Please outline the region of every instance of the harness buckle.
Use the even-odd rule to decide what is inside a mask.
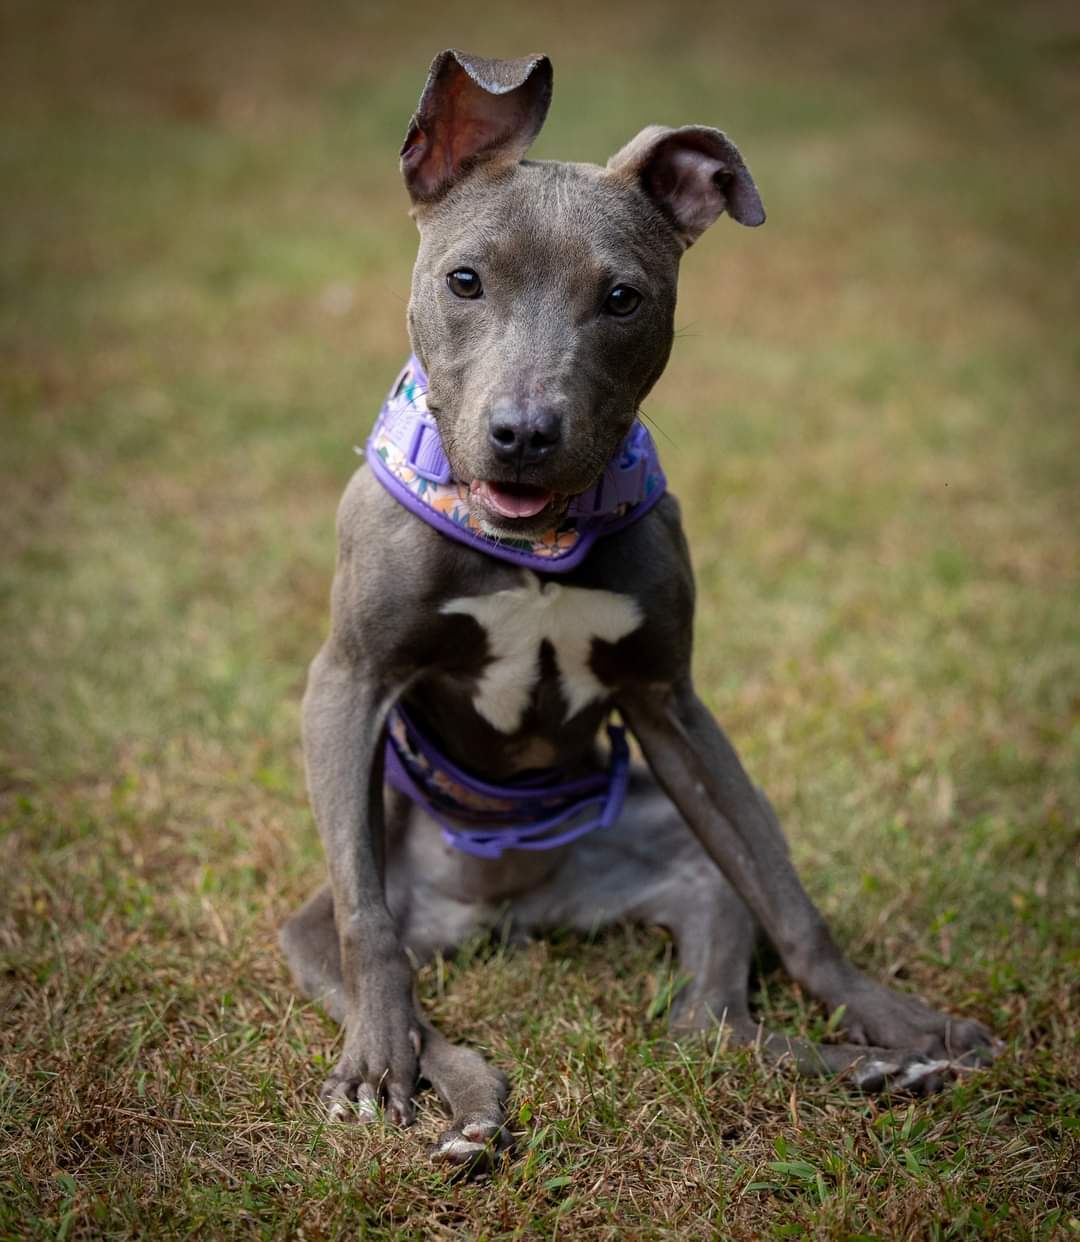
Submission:
[[[451,482],[452,472],[448,460],[443,450],[437,428],[430,416],[426,415],[416,420],[407,453],[408,462],[419,476],[432,483],[443,485]]]
[[[568,511],[569,515],[579,518],[590,518],[615,514],[621,505],[635,505],[644,498],[649,469],[648,455],[635,447],[632,432],[615,458],[606,468],[595,484],[572,499]]]

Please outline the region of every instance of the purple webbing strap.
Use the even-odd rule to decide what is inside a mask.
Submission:
[[[638,505],[645,498],[651,455],[655,455],[648,430],[641,424],[636,422],[599,479],[585,491],[572,498],[568,507],[568,514],[584,521],[612,516],[624,505]]]
[[[514,803],[516,823],[467,827],[468,818],[478,819],[477,813],[463,806],[460,818],[452,819],[433,804],[430,796],[412,777],[392,737],[387,738],[385,761],[386,782],[419,804],[440,824],[446,843],[479,858],[498,859],[506,849],[547,850],[572,841],[595,829],[613,826],[622,809],[629,781],[629,752],[624,728],[609,721],[607,728],[611,751],[607,773],[555,785],[528,785],[498,786],[466,774],[444,756],[411,723],[407,725],[410,737],[431,763],[474,792]],[[557,812],[542,819],[526,805],[538,801],[548,802],[577,793],[585,794]],[[554,830],[599,804],[598,813],[559,832]]]
[[[516,782],[511,787],[489,783],[465,771],[444,755],[438,748],[418,727],[399,702],[392,711],[401,720],[415,750],[427,759],[431,766],[471,792],[488,798],[516,802],[544,801],[595,793],[606,788],[608,782],[605,773],[597,772],[578,779],[555,784],[547,783],[549,774],[545,773]],[[481,811],[462,812],[462,817],[482,820],[493,813]]]
[[[664,495],[667,483],[651,437],[644,425],[636,421],[599,479],[583,493],[571,498],[565,517],[576,536],[569,547],[540,555],[524,543],[492,537],[433,506],[421,491],[409,486],[374,449],[376,438],[383,437],[401,454],[410,471],[427,483],[448,488],[454,482],[451,468],[442,446],[436,422],[428,411],[426,401],[427,379],[419,360],[412,356],[397,378],[381,410],[368,443],[366,458],[376,478],[402,505],[448,537],[500,559],[542,572],[562,574],[580,565],[598,537],[619,531],[645,515]]]
[[[447,485],[452,479],[451,467],[443,449],[436,422],[426,408],[427,378],[418,360],[413,355],[396,378],[389,397],[380,414],[381,424],[386,435],[400,450],[418,474],[430,482]],[[425,396],[422,410],[417,406],[405,412],[405,417],[387,417],[390,403],[410,373]]]

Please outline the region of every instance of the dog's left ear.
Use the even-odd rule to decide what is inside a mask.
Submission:
[[[401,151],[401,170],[414,203],[434,200],[479,162],[515,163],[520,160],[541,128],[551,102],[553,69],[547,56],[540,55],[508,60],[485,59],[449,48],[433,60],[428,79]]]
[[[752,176],[735,145],[720,130],[696,126],[676,128],[650,125],[608,161],[607,169],[636,183],[670,222],[683,246],[689,246],[725,211],[740,224],[756,227],[765,221],[765,211]]]

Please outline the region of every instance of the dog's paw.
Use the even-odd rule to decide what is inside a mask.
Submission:
[[[383,1087],[381,1094],[364,1078],[357,1074],[341,1072],[340,1066],[322,1085],[320,1095],[329,1121],[370,1124],[384,1117],[387,1122],[404,1127],[411,1125],[415,1115],[413,1099],[399,1086]]]
[[[873,1094],[896,1093],[915,1096],[925,1096],[941,1091],[952,1081],[964,1073],[985,1066],[992,1057],[998,1055],[1003,1045],[996,1041],[981,1046],[966,1055],[955,1059],[930,1057],[918,1052],[889,1052],[878,1050],[855,1063],[851,1070],[851,1082],[861,1090]]]
[[[926,1058],[917,1053],[906,1057],[898,1056],[892,1059],[869,1058],[853,1067],[851,1081],[861,1090],[871,1094],[896,1092],[911,1095],[928,1095],[942,1090],[954,1075],[952,1061]]]
[[[512,1139],[504,1124],[492,1118],[473,1116],[458,1121],[442,1134],[430,1150],[431,1158],[437,1163],[467,1171],[470,1176],[489,1171],[493,1164],[512,1148]]]
[[[401,1039],[372,1040],[370,1031],[361,1030],[361,1035],[347,1038],[346,1048],[334,1069],[322,1086],[320,1094],[331,1122],[349,1121],[367,1124],[379,1119],[381,1109],[386,1121],[403,1127],[411,1125],[415,1116],[413,1094],[416,1087],[421,1040],[419,1030],[409,1026]],[[375,1035],[385,1034],[377,1029]]]
[[[925,1062],[943,1061],[971,1066],[990,1063],[1000,1046],[986,1026],[976,1020],[958,1019],[929,1007],[915,997],[894,991],[862,978],[843,998],[842,1027],[852,1043],[902,1050],[903,1055],[920,1054]],[[902,1056],[887,1058],[906,1064]]]
[[[368,1124],[375,1122],[379,1116],[379,1109],[374,1090],[364,1082],[355,1078],[333,1075],[323,1083],[320,1094],[329,1121]]]

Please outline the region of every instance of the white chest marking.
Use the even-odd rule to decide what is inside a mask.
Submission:
[[[593,700],[605,697],[606,690],[588,665],[593,639],[615,642],[639,628],[643,612],[631,596],[606,591],[577,588],[550,582],[542,585],[537,575],[523,570],[523,585],[491,594],[453,599],[442,606],[441,613],[470,615],[486,630],[491,658],[479,682],[474,703],[476,710],[498,730],[510,734],[519,728],[540,674],[540,644],[546,639],[553,648],[568,720]]]

